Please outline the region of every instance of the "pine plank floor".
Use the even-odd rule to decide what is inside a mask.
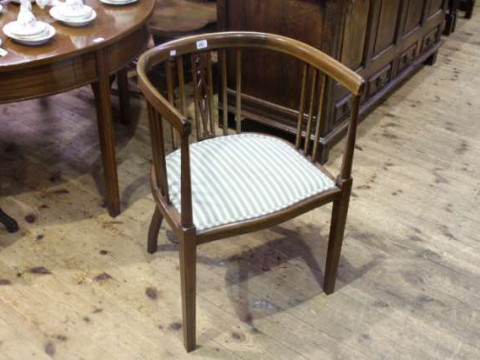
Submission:
[[[480,129],[479,124],[480,14],[469,21],[459,20],[457,32],[446,40],[434,67],[425,67],[381,105],[360,126],[354,170],[354,188],[336,293],[327,297],[322,290],[330,207],[323,208],[271,229],[199,247],[198,270],[198,350],[187,356],[181,342],[181,315],[177,244],[168,227],[161,230],[159,252],[150,256],[146,251],[147,230],[154,204],[149,192],[147,176],[151,156],[145,110],[141,100],[132,100],[135,122],[128,127],[116,124],[118,162],[123,214],[111,220],[104,207],[102,181],[93,99],[89,87],[49,98],[0,106],[0,205],[20,221],[21,231],[13,235],[0,228],[0,359],[263,359],[480,359]],[[333,149],[328,166],[332,171],[339,168],[342,142]]]

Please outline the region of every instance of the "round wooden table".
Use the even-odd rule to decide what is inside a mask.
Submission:
[[[192,35],[203,32],[207,30],[212,31],[211,25],[216,24],[217,18],[217,6],[216,2],[201,2],[194,0],[156,0],[156,5],[154,13],[149,23],[150,30],[154,38],[156,45],[179,37]]]
[[[32,7],[37,19],[53,24],[57,32],[54,38],[47,44],[35,47],[23,46],[7,38],[1,30],[5,24],[16,19],[19,9],[18,5],[11,3],[5,6],[0,17],[0,37],[3,41],[2,48],[8,51],[7,55],[0,58],[0,103],[26,100],[50,95],[74,89],[92,83],[96,101],[97,119],[105,181],[106,194],[109,214],[114,217],[120,213],[120,204],[115,151],[115,142],[110,97],[110,75],[117,72],[120,95],[121,112],[123,120],[128,117],[128,96],[126,66],[146,48],[149,40],[148,19],[154,11],[155,0],[140,0],[134,4],[123,6],[107,6],[96,0],[86,0],[86,4],[94,8],[98,16],[88,27],[76,28],[63,25],[49,16],[48,9],[42,10],[36,5]]]

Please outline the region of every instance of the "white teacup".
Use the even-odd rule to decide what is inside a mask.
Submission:
[[[92,8],[85,6],[82,0],[67,0],[59,6],[59,12],[63,17],[70,18],[84,18],[90,16],[92,13]]]

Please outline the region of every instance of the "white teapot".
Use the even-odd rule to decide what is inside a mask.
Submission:
[[[18,24],[21,26],[26,27],[30,27],[35,26],[36,20],[36,19],[32,11],[31,1],[27,0],[20,0],[20,10],[17,19]]]
[[[56,0],[35,0],[36,4],[43,10],[46,6],[56,6],[60,4],[60,1]]]
[[[12,25],[11,32],[18,36],[34,36],[40,33],[45,30],[45,24],[41,22],[38,22],[35,16],[32,11],[32,6],[30,0],[20,0],[20,10],[16,21]]]

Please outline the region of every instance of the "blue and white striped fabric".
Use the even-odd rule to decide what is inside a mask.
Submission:
[[[322,192],[335,187],[334,182],[293,148],[280,139],[263,135],[247,133],[214,138],[193,144],[190,148],[193,218],[197,231],[255,218],[275,212]],[[177,150],[166,157],[170,199],[176,209],[181,212],[180,172],[181,152]]]

